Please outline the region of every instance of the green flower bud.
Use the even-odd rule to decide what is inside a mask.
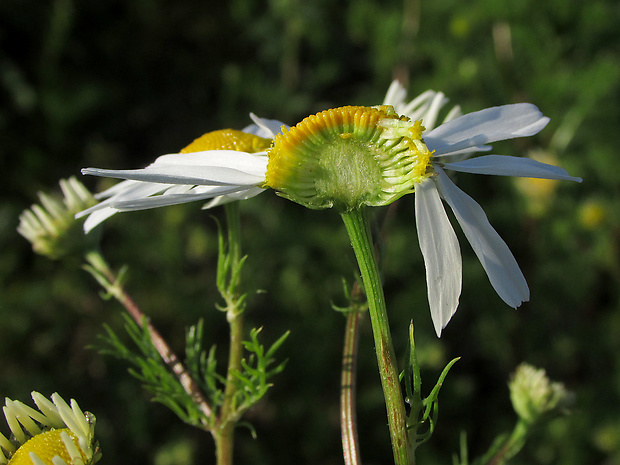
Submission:
[[[567,391],[562,383],[555,382],[551,382],[547,376],[545,370],[536,368],[530,365],[523,363],[518,367],[513,375],[509,384],[511,401],[515,411],[521,419],[530,424],[537,422],[544,415],[548,415],[556,413],[563,408],[567,407],[571,400],[571,394]]]

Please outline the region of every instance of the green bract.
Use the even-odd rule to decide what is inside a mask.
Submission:
[[[374,206],[386,205],[406,194],[413,192],[414,186],[430,175],[430,163],[431,153],[421,139],[423,128],[420,123],[398,116],[391,107],[365,107],[347,106],[328,110],[308,117],[289,130],[275,136],[273,145],[269,152],[269,161],[266,174],[266,185],[278,191],[280,195],[310,208],[321,209],[335,206],[344,211],[356,209],[363,205]]]

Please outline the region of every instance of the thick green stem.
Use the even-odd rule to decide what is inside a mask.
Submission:
[[[378,364],[385,401],[395,463],[399,465],[410,465],[409,441],[407,432],[405,406],[400,387],[397,367],[388,320],[387,312],[383,290],[374,250],[368,221],[365,209],[361,208],[348,212],[341,213],[357,259],[367,299]]]

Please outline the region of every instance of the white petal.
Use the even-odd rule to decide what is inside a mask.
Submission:
[[[431,130],[435,127],[439,113],[440,109],[449,101],[442,92],[438,92],[431,100],[428,108],[423,116],[423,124],[427,131]]]
[[[43,461],[37,456],[35,452],[29,452],[29,458],[33,465],[45,465],[45,462]],[[54,458],[58,457],[59,456],[54,456]]]
[[[126,192],[143,185],[144,184],[136,181],[127,180],[118,183],[107,189],[94,195],[95,199],[103,199]]]
[[[469,173],[493,175],[526,177],[535,178],[561,180],[565,180],[581,182],[581,178],[570,176],[567,171],[562,168],[553,165],[542,163],[532,159],[519,157],[495,155],[488,155],[453,163],[446,163],[443,165],[444,169]]]
[[[218,167],[234,169],[252,174],[264,174],[267,162],[266,152],[249,153],[231,150],[211,150],[207,151],[186,153],[171,154],[160,156],[149,166],[174,165],[212,167]]]
[[[451,207],[467,238],[479,259],[489,278],[492,285],[500,297],[510,306],[516,308],[524,301],[529,300],[529,290],[525,279],[514,257],[506,244],[490,224],[481,206],[456,186],[440,168],[436,167],[438,181],[442,193],[445,199]]]
[[[399,106],[403,104],[406,97],[406,90],[398,80],[393,80],[390,85],[387,92],[382,105],[392,105],[395,109]]]
[[[400,106],[397,113],[407,116],[413,120],[423,119],[426,127],[426,114],[433,101],[438,93],[432,90],[427,90],[405,105]],[[445,99],[446,103],[447,99]]]
[[[231,168],[207,166],[177,165],[158,165],[154,164],[140,170],[109,170],[93,168],[82,169],[82,174],[88,174],[100,176],[156,183],[177,184],[208,185],[238,185],[245,186],[262,184],[265,180],[264,171],[262,176],[251,174]]]
[[[464,115],[442,125],[424,135],[424,140],[430,150],[435,150],[437,154],[444,154],[469,147],[479,146],[496,141],[528,136],[538,133],[547,125],[549,118],[543,116],[536,106],[525,103],[494,107]]]
[[[457,105],[450,110],[448,114],[444,119],[444,123],[451,121],[463,115],[460,107],[461,106]]]
[[[147,197],[153,195],[160,193],[170,188],[173,184],[153,183],[146,183],[135,181],[124,181],[99,194],[102,196],[105,195],[111,197],[91,207],[76,214],[75,217],[76,219],[107,207],[116,201]],[[114,189],[122,187],[124,189]]]
[[[460,250],[457,237],[448,218],[435,185],[430,179],[416,185],[415,194],[415,204],[416,224],[421,249],[425,264],[428,296],[432,319],[438,337],[457,309],[462,287],[462,266]]]
[[[481,146],[477,146],[462,148],[458,150],[452,150],[446,153],[441,154],[435,153],[433,155],[434,159],[443,161],[447,159],[454,159],[459,160],[466,159],[470,157],[474,154],[478,152],[483,152],[492,150],[492,146],[488,145]]]
[[[242,131],[248,133],[256,135],[260,137],[271,139],[276,135],[282,132],[283,127],[288,130],[290,127],[280,121],[261,118],[250,112],[250,118],[256,123],[245,127]]]
[[[214,198],[203,206],[202,209],[208,209],[228,203],[239,200],[245,200],[255,196],[266,190],[258,187],[254,187],[246,190],[220,196]]]
[[[211,192],[201,193],[189,193],[162,195],[115,202],[111,206],[118,211],[134,211],[174,205],[186,203],[201,200],[205,200],[241,190],[247,189],[236,186],[232,188],[219,188]]]
[[[101,223],[112,216],[119,211],[115,209],[110,207],[105,207],[92,212],[91,212],[88,217],[85,221],[83,227],[85,233],[88,233]]]

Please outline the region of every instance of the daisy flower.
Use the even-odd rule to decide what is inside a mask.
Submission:
[[[384,104],[393,106],[409,117],[415,118],[426,112],[422,119],[427,130],[422,134],[427,147],[433,151],[432,170],[437,174],[423,181],[416,189],[415,202],[416,222],[419,240],[425,263],[428,295],[432,318],[438,336],[456,311],[461,291],[462,269],[458,241],[446,214],[441,199],[448,203],[482,265],[493,287],[505,303],[514,308],[529,300],[529,287],[511,251],[491,225],[480,205],[456,186],[444,171],[543,179],[566,180],[581,182],[581,178],[572,177],[561,168],[526,158],[496,155],[469,157],[491,149],[488,143],[536,134],[547,125],[549,118],[543,116],[536,107],[530,104],[518,104],[491,108],[459,117],[460,111],[458,106],[451,110],[440,127],[433,130],[440,110],[448,101],[442,93],[428,91],[406,104],[406,90],[396,80],[389,88]]]
[[[249,183],[240,188],[223,183],[216,185],[206,185],[188,178],[186,183],[158,181],[146,182],[130,178],[96,195],[96,199],[103,199],[100,203],[79,213],[76,217],[89,215],[84,224],[86,234],[117,212],[124,211],[140,210],[189,202],[197,200],[211,199],[205,209],[232,201],[250,198],[260,193],[265,189],[255,186],[253,174],[258,173],[266,163],[265,149],[269,147],[273,138],[285,125],[279,121],[260,118],[253,114],[249,115],[254,123],[241,130],[228,129],[210,132],[197,139],[178,153],[160,156],[145,170],[156,173],[162,166],[167,173],[174,166],[195,166],[195,177],[200,177],[201,152],[216,150],[223,152],[220,162],[208,156],[211,169],[219,169],[222,175],[234,165],[247,174],[245,181]],[[238,157],[226,156],[227,151],[251,152],[251,157],[244,153]],[[232,160],[237,159],[237,166]]]
[[[165,160],[139,170],[107,170],[87,168],[82,173],[146,182],[201,186],[204,191],[195,197],[182,192],[171,200],[188,201],[233,193],[241,198],[247,198],[266,188],[274,189],[280,195],[309,208],[318,209],[335,207],[344,212],[371,206],[385,206],[405,195],[415,193],[415,206],[418,235],[426,267],[427,286],[432,319],[438,336],[456,310],[461,292],[462,270],[459,243],[442,204],[442,197],[451,208],[500,297],[510,306],[516,307],[529,298],[527,284],[510,250],[489,223],[481,207],[450,181],[445,171],[579,181],[560,168],[528,159],[497,155],[489,155],[463,159],[491,149],[488,143],[537,134],[550,121],[533,105],[525,103],[495,107],[457,117],[461,110],[450,111],[446,122],[430,130],[446,100],[443,94],[429,92],[407,104],[401,88],[393,84],[384,105],[376,107],[349,106],[327,110],[306,118],[295,126],[276,135],[269,149],[256,153],[216,150],[161,157]],[[173,203],[161,196],[112,205],[118,210],[146,208]]]
[[[56,393],[51,396],[51,401],[37,392],[33,392],[32,397],[39,410],[38,411],[18,401],[13,401],[7,398],[3,409],[11,434],[10,440],[0,433],[0,465],[90,465],[96,463],[102,456],[94,439],[95,417],[90,412],[83,413],[75,400],[71,400],[70,406]]]

